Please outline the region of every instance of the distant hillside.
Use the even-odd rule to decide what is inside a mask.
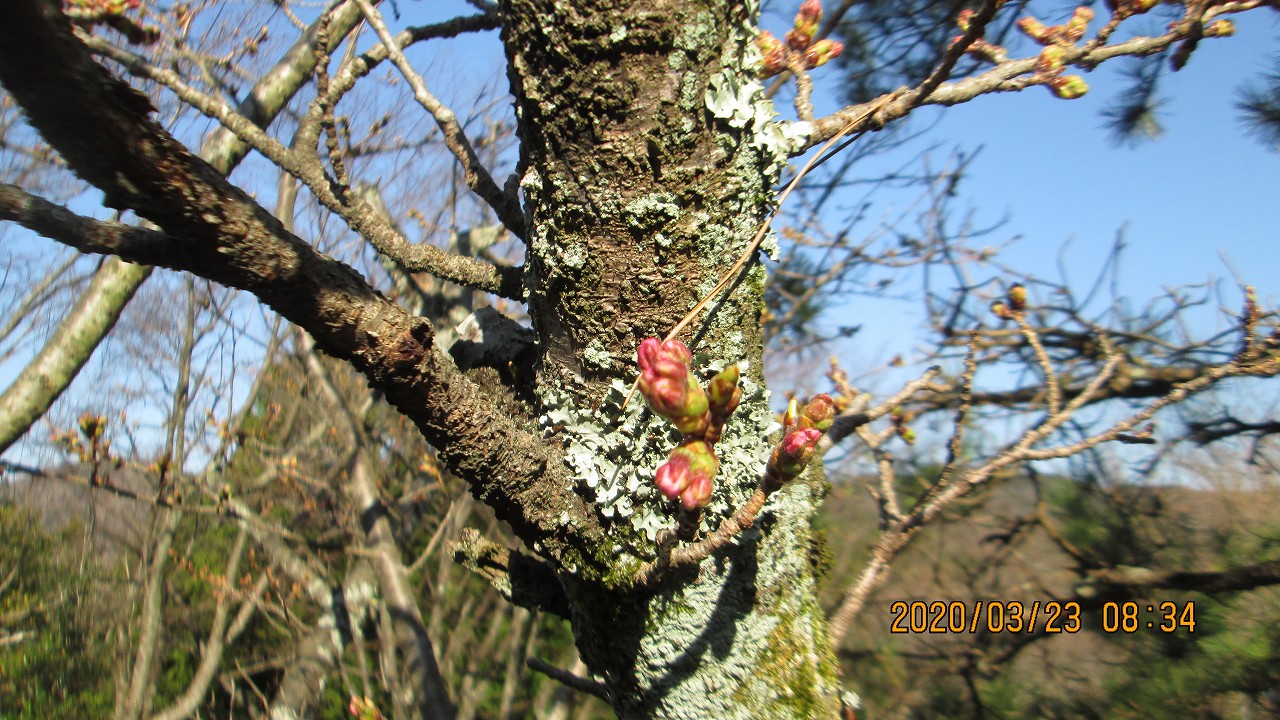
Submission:
[[[44,530],[53,533],[60,532],[73,522],[91,530],[95,550],[112,556],[124,549],[135,553],[139,550],[148,508],[143,502],[120,496],[105,489],[94,489],[58,477],[89,478],[88,468],[75,465],[66,465],[49,471],[47,477],[11,474],[16,480],[0,485],[0,502],[12,503],[40,517]],[[108,481],[115,487],[143,495],[154,491],[148,486],[149,479],[142,473],[127,467],[109,472]]]

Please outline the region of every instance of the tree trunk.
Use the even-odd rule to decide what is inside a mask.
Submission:
[[[640,397],[619,408],[635,366],[635,348],[646,336],[663,336],[729,271],[764,219],[788,147],[758,84],[750,81],[755,7],[710,0],[686,2],[512,0],[505,5],[503,34],[522,143],[521,171],[530,248],[526,282],[541,358],[537,388],[549,424],[562,433],[576,486],[604,515],[608,538],[590,554],[607,562],[613,577],[564,576],[580,651],[594,674],[603,678],[621,718],[831,718],[839,712],[837,669],[815,594],[810,558],[810,521],[824,489],[820,476],[775,494],[752,530],[700,566],[667,576],[652,592],[627,588],[626,573],[654,556],[656,531],[674,525],[673,507],[653,490],[653,472],[678,440],[665,422],[639,412]],[[716,449],[722,465],[703,527],[712,528],[747,499],[763,472],[772,418],[761,372],[763,268],[755,261],[725,300],[712,304],[684,336],[702,370],[745,360],[744,398]]]

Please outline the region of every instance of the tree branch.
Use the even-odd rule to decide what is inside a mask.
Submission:
[[[821,143],[841,132],[850,134],[883,128],[887,123],[905,116],[917,107],[924,105],[953,105],[963,103],[988,93],[1016,91],[1044,81],[1019,77],[1035,71],[1038,58],[1032,57],[1016,60],[1008,60],[981,74],[929,88],[934,75],[911,91],[891,93],[867,102],[845,108],[815,122],[814,131],[808,139],[805,149]],[[1190,23],[1182,23],[1160,36],[1138,37],[1116,44],[1097,47],[1084,46],[1068,49],[1062,59],[1066,65],[1090,68],[1116,57],[1152,55],[1189,38],[1193,31]],[[1205,15],[1205,20],[1230,13],[1238,13],[1269,4],[1265,2],[1232,2],[1210,9]],[[874,112],[866,113],[878,104],[884,105]],[[851,129],[845,129],[854,120],[858,120]]]
[[[504,226],[521,238],[525,235],[523,215],[515,196],[498,187],[480,160],[452,110],[444,105],[429,91],[423,78],[412,67],[402,52],[379,13],[368,0],[355,0],[386,49],[392,61],[411,87],[416,100],[433,118],[443,134],[446,144],[462,166],[467,186],[493,209]]]
[[[221,100],[200,91],[186,83],[176,72],[149,63],[144,57],[92,37],[85,40],[89,48],[118,62],[136,76],[156,81],[175,93],[186,104],[219,123],[240,141],[307,185],[321,204],[344,219],[352,229],[364,236],[378,251],[396,260],[412,271],[426,271],[444,279],[510,299],[520,299],[524,290],[520,268],[500,268],[478,259],[456,255],[430,245],[413,245],[363,201],[349,196],[339,197],[316,157],[287,148],[252,121]],[[297,142],[298,149],[305,147],[310,140]]]
[[[31,122],[79,175],[104,190],[108,205],[131,208],[180,240],[161,242],[159,235],[113,234],[128,240],[131,259],[187,271],[250,292],[287,319],[306,329],[326,352],[350,362],[440,450],[440,458],[527,541],[538,542],[551,556],[578,558],[584,536],[595,538],[601,532],[595,515],[572,490],[563,465],[540,440],[505,411],[497,408],[433,345],[431,324],[409,315],[375,291],[354,269],[322,254],[285,230],[278,220],[149,120],[150,103],[133,89],[111,77],[72,36],[55,0],[13,2],[7,21],[0,25],[0,80],[26,111]]]

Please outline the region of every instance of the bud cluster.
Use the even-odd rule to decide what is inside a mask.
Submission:
[[[670,499],[679,499],[687,510],[697,510],[709,503],[719,463],[712,446],[720,439],[725,423],[741,401],[740,370],[736,364],[726,368],[713,377],[705,390],[698,384],[691,367],[692,356],[687,347],[678,340],[660,341],[656,338],[646,338],[639,346],[637,353],[641,373],[637,386],[652,411],[669,421],[687,437],[672,451],[667,461],[657,470],[655,481],[660,491]]]
[[[828,39],[814,40],[822,20],[822,9],[820,0],[806,0],[799,8],[791,30],[786,33],[785,43],[767,31],[761,31],[755,40],[763,58],[759,70],[761,77],[771,77],[786,71],[796,59],[806,69],[812,69],[825,64],[843,53],[843,43]]]
[[[1002,47],[980,37],[973,40],[966,49],[965,52],[979,58],[995,64],[1002,63],[1008,59],[1007,51]],[[957,25],[961,31],[968,32],[970,27],[974,11],[966,8],[959,13],[956,20]],[[962,41],[963,36],[957,35],[950,40],[954,44]]]
[[[713,489],[713,480],[718,470],[719,462],[710,445],[705,440],[687,440],[672,451],[666,463],[660,466],[655,475],[655,482],[662,493],[669,498],[678,498],[686,509],[695,510],[704,506],[709,502]]]
[[[1143,14],[1156,7],[1160,2],[1160,0],[1107,0],[1107,4],[1117,18],[1123,19],[1134,15]]]
[[[1005,298],[996,300],[991,303],[991,308],[994,314],[1002,320],[1013,319],[1025,311],[1028,297],[1026,287],[1019,283],[1014,283],[1008,288]]]
[[[653,411],[671,422],[685,435],[699,435],[705,432],[708,420],[708,399],[694,377],[691,366],[691,354],[686,346],[678,340],[672,340],[662,343],[656,338],[647,338],[640,344],[637,354],[641,372],[638,382],[639,388]]]
[[[1019,30],[1044,47],[1036,61],[1035,74],[1054,95],[1062,99],[1076,99],[1087,93],[1090,86],[1080,75],[1060,75],[1067,66],[1066,56],[1085,35],[1094,14],[1091,8],[1079,5],[1065,24],[1048,26],[1032,16],[1021,18],[1017,23]]]
[[[820,394],[812,398],[801,410],[797,400],[792,398],[783,417],[783,437],[771,454],[765,476],[765,492],[773,492],[803,472],[815,455],[817,446],[821,438],[834,422],[836,412],[834,400],[828,394]]]

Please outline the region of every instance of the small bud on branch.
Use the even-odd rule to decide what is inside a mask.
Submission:
[[[684,344],[675,339],[662,343],[656,338],[646,338],[640,345],[637,352],[641,373],[638,385],[650,408],[657,414],[669,420],[685,435],[694,435],[705,431],[708,420],[708,403],[706,395],[695,379],[691,367],[691,354]]]
[[[1055,77],[1048,81],[1047,85],[1053,94],[1062,99],[1076,99],[1086,94],[1090,88],[1087,83],[1081,76],[1073,75]]]
[[[666,463],[659,467],[655,475],[655,482],[659,490],[667,497],[673,499],[679,498],[686,509],[693,510],[705,506],[712,494],[714,478],[718,470],[718,460],[709,444],[701,440],[691,440],[674,449]]]

